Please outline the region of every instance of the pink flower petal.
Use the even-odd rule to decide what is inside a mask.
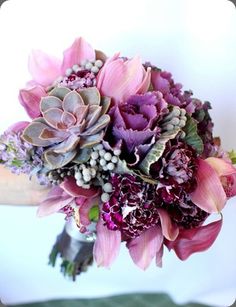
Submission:
[[[29,68],[29,72],[30,72],[34,80],[35,81],[39,84],[43,86],[48,86],[52,84],[61,74],[60,68],[61,66],[61,61],[38,50],[33,50],[29,58],[29,62],[28,64]]]
[[[16,133],[21,132],[31,123],[27,121],[20,121],[16,123],[15,123],[9,127],[6,131],[6,133],[14,132]]]
[[[164,249],[164,248],[163,244],[162,244],[159,250],[156,255],[156,265],[161,268],[162,266],[162,260]]]
[[[37,216],[39,217],[43,217],[54,213],[57,212],[65,206],[70,204],[74,199],[74,198],[69,195],[68,195],[59,187],[54,187],[49,193],[46,199],[41,202],[38,208],[37,212]]]
[[[129,96],[135,94],[139,91],[143,90],[146,86],[147,80],[145,81],[146,74],[142,65],[140,57],[134,57],[133,59],[125,61],[119,58],[109,62],[103,66],[101,73],[98,77],[98,83],[97,85],[103,95],[111,97],[117,102],[126,101]]]
[[[190,195],[193,202],[195,204],[200,208],[205,211],[209,213],[220,212],[223,208],[226,202],[227,198],[223,188],[219,177],[217,173],[209,163],[199,158],[197,177],[196,175],[197,183],[197,187],[195,191]]]
[[[170,218],[169,215],[166,210],[159,208],[157,210],[160,218],[162,231],[164,237],[169,240],[171,241],[175,240],[179,233],[179,229],[176,224],[173,223]]]
[[[222,176],[226,176],[236,174],[236,169],[232,164],[232,163],[227,161],[227,163],[224,159],[212,157],[210,157],[205,160],[217,173],[219,177]]]
[[[113,231],[108,229],[107,227],[103,225],[103,221],[100,219],[97,224],[96,231],[97,229],[97,238],[94,245],[94,257],[96,262],[98,266],[109,267],[114,261],[118,255],[120,247],[121,241],[121,232],[117,230],[118,231]]]
[[[79,206],[79,211],[80,221],[82,225],[87,226],[91,223],[90,218],[89,220],[89,215],[90,209],[94,206],[99,205],[100,197],[96,197],[92,199],[87,199],[79,197],[80,198],[76,198],[76,202]]]
[[[75,197],[93,198],[99,194],[99,189],[95,188],[85,189],[82,188],[77,185],[74,177],[67,177],[61,184],[60,186],[65,192],[74,197]]]
[[[139,267],[144,270],[149,266],[152,260],[157,254],[160,250],[163,242],[163,237],[162,232],[160,227],[155,227],[150,228],[146,230],[138,237],[134,239],[127,243],[127,246],[129,250],[130,255],[135,264]]]
[[[176,255],[182,260],[186,260],[192,253],[199,252],[207,250],[215,241],[221,229],[222,223],[222,219],[218,220],[220,221],[216,221],[204,226],[197,227],[197,228],[181,230],[178,237],[175,241],[167,241],[166,244],[169,250],[174,249]]]
[[[95,58],[95,51],[84,39],[80,37],[81,38],[77,38],[74,42],[68,49],[64,51],[64,57],[62,65],[62,69],[61,70],[63,74],[66,70],[66,69],[70,68],[75,64],[79,64],[84,60],[94,60]]]
[[[28,115],[33,119],[38,117],[41,115],[40,108],[40,103],[41,97],[43,97],[47,95],[47,94],[44,88],[40,86],[35,86],[28,89],[21,89],[19,93],[19,100],[21,104],[25,109]]]
[[[151,68],[149,67],[148,67],[146,72],[144,68],[144,78],[142,82],[137,90],[137,94],[143,94],[147,92],[150,86],[151,78]]]

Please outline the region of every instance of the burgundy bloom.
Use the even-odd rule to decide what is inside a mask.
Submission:
[[[132,95],[125,103],[117,104],[110,110],[111,122],[106,138],[110,144],[115,144],[122,140],[123,144],[123,156],[125,160],[129,155],[129,162],[137,163],[151,147],[160,134],[160,129],[157,125],[158,121],[160,121],[167,110],[167,104],[163,98],[161,93],[155,92],[149,92],[142,95]]]
[[[102,212],[103,219],[109,230],[121,230],[124,239],[128,239],[137,237],[147,229],[151,227],[159,224],[159,215],[154,201],[155,197],[155,186],[147,184],[141,181],[132,175],[121,175],[113,174],[111,181],[114,190],[109,201],[103,205]]]

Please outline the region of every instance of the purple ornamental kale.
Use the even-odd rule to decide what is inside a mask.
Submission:
[[[133,95],[124,103],[117,104],[110,110],[111,122],[106,135],[106,139],[110,144],[111,146],[117,144],[121,139],[123,146],[122,150],[123,158],[125,159],[130,163],[135,164],[139,161],[156,141],[160,134],[160,128],[158,127],[158,123],[163,117],[163,116],[167,111],[167,104],[163,98],[162,94],[159,92],[149,92],[142,95]]]

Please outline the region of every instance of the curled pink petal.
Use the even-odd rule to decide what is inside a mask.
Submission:
[[[206,250],[213,244],[217,237],[221,229],[222,225],[222,219],[211,223],[207,225],[191,229],[185,229],[181,230],[176,240],[174,241],[167,241],[166,244],[169,250],[174,249],[175,253],[181,260],[185,260],[192,254],[197,252],[201,252]]]
[[[144,78],[142,82],[137,90],[137,94],[143,94],[147,92],[150,86],[151,78],[151,69],[152,68],[148,67],[146,72],[144,68],[143,67],[144,71]]]
[[[227,198],[221,182],[219,177],[217,173],[210,164],[204,160],[199,159],[198,164],[198,170],[196,178],[197,180],[197,187],[195,190],[190,196],[193,203],[203,210],[209,213],[220,212],[223,208],[226,202]]]
[[[40,108],[40,102],[41,98],[47,95],[47,94],[44,88],[38,85],[36,86],[34,86],[28,89],[21,89],[19,93],[19,100],[21,104],[25,109],[28,115],[33,119],[38,117],[41,115]]]
[[[54,187],[49,193],[45,200],[42,201],[39,206],[37,212],[37,216],[39,217],[43,217],[54,213],[57,212],[65,206],[69,205],[72,201],[73,203],[74,198],[69,195],[68,195],[59,187]]]
[[[85,189],[77,185],[74,177],[67,177],[60,185],[61,188],[67,193],[71,196],[76,197],[92,198],[98,195],[100,190],[95,188]]]
[[[156,257],[156,266],[160,267],[161,269],[162,265],[162,260],[164,249],[163,243],[160,248],[157,252]]]
[[[33,50],[29,58],[29,62],[28,64],[29,68],[29,72],[30,72],[34,80],[35,81],[39,84],[43,86],[48,86],[52,84],[61,74],[61,61],[53,57],[48,55],[43,52],[38,50]]]
[[[160,218],[162,231],[164,237],[169,240],[171,241],[175,240],[179,233],[179,229],[176,224],[174,224],[171,220],[169,215],[166,210],[159,208],[157,210]]]
[[[96,228],[97,232],[97,238],[94,245],[94,257],[96,262],[98,266],[109,267],[111,265],[118,255],[120,247],[121,241],[121,232],[117,230],[118,231],[113,231],[108,229],[107,227],[103,225],[103,221],[100,219],[97,224]]]
[[[232,164],[232,163],[223,159],[214,157],[210,157],[205,160],[216,172],[217,172],[218,176],[226,176],[236,174],[236,169]]]
[[[80,221],[82,225],[87,226],[91,223],[90,218],[89,220],[89,215],[90,209],[94,206],[98,205],[100,200],[100,197],[96,197],[91,199],[87,199],[80,197],[78,198],[76,198],[76,202],[79,206],[79,211]]]
[[[80,37],[81,38],[77,38],[74,42],[68,49],[64,51],[64,57],[61,70],[62,74],[65,73],[66,69],[70,68],[75,64],[79,64],[84,60],[94,60],[95,58],[95,51],[84,39]]]
[[[150,228],[146,230],[138,237],[129,241],[127,244],[131,258],[137,266],[144,270],[149,266],[152,260],[157,254],[160,250],[163,242],[163,237],[162,232],[160,227],[154,227]]]

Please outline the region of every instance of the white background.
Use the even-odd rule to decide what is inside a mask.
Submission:
[[[15,121],[28,119],[17,100],[18,91],[30,77],[27,71],[27,57],[32,48],[39,48],[49,53],[60,56],[61,52],[69,46],[77,36],[82,36],[96,48],[105,51],[109,56],[118,51],[127,56],[141,55],[144,61],[148,60],[160,67],[172,72],[176,81],[183,83],[185,89],[192,89],[196,97],[211,101],[213,108],[211,113],[215,123],[215,135],[221,135],[223,146],[227,149],[236,148],[235,128],[236,102],[235,88],[236,72],[236,10],[232,4],[225,0],[165,0],[121,1],[41,0],[12,0],[5,2],[0,10],[0,97],[1,111],[0,125],[1,131]],[[173,253],[165,253],[163,270],[153,266],[144,273],[132,264],[124,247],[121,254],[111,270],[99,269],[95,266],[73,283],[63,278],[58,271],[47,266],[47,256],[56,236],[63,229],[63,216],[57,215],[43,219],[36,219],[35,208],[0,207],[0,297],[4,303],[20,303],[55,298],[91,297],[122,293],[148,291],[169,293],[176,302],[183,303],[191,300],[218,306],[228,306],[233,303],[236,295],[236,243],[235,239],[236,229],[236,199],[232,199],[224,210],[224,223],[222,231],[214,245],[208,252],[194,255],[185,262],[178,261]]]

